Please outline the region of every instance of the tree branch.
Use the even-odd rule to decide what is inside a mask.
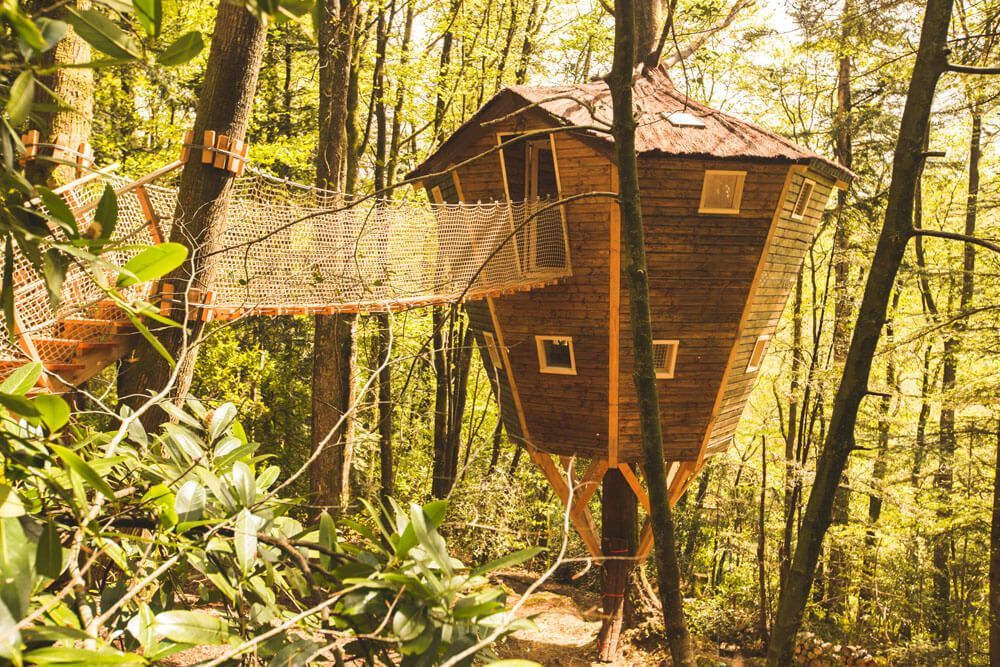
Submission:
[[[980,246],[1000,254],[1000,245],[983,239],[959,233],[936,230],[922,229],[915,229],[911,231],[913,236],[933,237],[959,241]]]
[[[946,63],[946,70],[948,71],[968,74],[983,75],[1000,75],[1000,66],[994,67],[982,67],[958,64]]]
[[[727,15],[701,32],[690,42],[682,48],[678,49],[676,53],[668,57],[663,63],[665,67],[670,67],[687,58],[691,55],[714,35],[732,24],[740,12],[752,4],[753,0],[737,0]]]

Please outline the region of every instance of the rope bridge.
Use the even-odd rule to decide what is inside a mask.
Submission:
[[[541,287],[572,274],[561,208],[543,201],[447,204],[354,197],[285,181],[251,169],[235,178],[215,279],[206,294],[186,295],[199,317],[232,318],[247,315],[287,315],[385,311],[456,302]],[[78,383],[123,354],[122,335],[130,326],[84,268],[72,266],[65,275],[61,304],[53,312],[44,282],[22,254],[14,253],[15,341],[0,343],[0,376],[29,360],[43,361],[50,372]],[[176,188],[162,184],[181,164],[174,163],[135,181],[105,172],[94,172],[57,190],[77,216],[80,230],[88,226],[107,184],[118,194],[118,221],[112,236],[113,246],[101,258],[121,267],[137,252],[135,246],[156,244],[169,239],[177,200]],[[155,300],[149,284],[129,288],[128,297]]]

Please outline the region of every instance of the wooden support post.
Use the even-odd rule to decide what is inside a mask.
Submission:
[[[156,213],[148,194],[144,186],[138,186],[135,191],[138,200],[144,217],[147,221],[152,239],[155,244],[161,244],[164,240],[162,233],[159,227],[159,217]]]
[[[570,489],[563,471],[555,464],[550,455],[533,449],[529,449],[529,455],[531,459],[540,469],[562,502],[565,506],[572,502],[569,518],[572,524],[576,528],[589,552],[595,558],[600,559],[602,554],[596,530],[591,513],[585,503],[580,503],[581,496]]]
[[[619,641],[625,622],[629,577],[635,563],[633,558],[636,552],[637,501],[629,483],[619,468],[611,468],[604,476],[602,501],[602,551],[606,559],[603,563],[603,621],[598,637],[598,659],[602,662],[613,662],[618,658]]]

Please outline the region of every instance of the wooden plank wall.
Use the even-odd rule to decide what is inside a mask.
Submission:
[[[759,335],[773,335],[820,221],[834,184],[828,179],[801,167],[793,167],[788,189],[783,200],[772,242],[769,247],[760,281],[750,305],[746,324],[733,358],[718,414],[710,433],[706,435],[707,452],[714,453],[724,452],[724,445],[733,437],[756,378],[757,372],[747,372],[750,356]],[[792,219],[791,212],[806,177],[817,182],[807,212],[800,221]]]
[[[498,297],[493,303],[503,336],[532,445],[548,453],[605,457],[607,449],[608,413],[608,269],[610,202],[605,199],[579,200],[567,206],[568,233],[574,277],[544,289]],[[557,166],[564,196],[591,191],[607,191],[610,183],[610,164],[597,151],[565,133],[555,134]],[[494,153],[457,169],[466,201],[505,199],[499,155]],[[578,375],[540,374],[534,337],[538,335],[572,336]],[[473,156],[497,144],[497,133],[516,132],[546,127],[541,121],[520,117],[489,125],[492,130],[467,148],[463,155]],[[505,426],[516,421],[505,413]],[[508,413],[513,406],[504,404],[503,410]],[[476,327],[483,320],[477,316]]]
[[[640,159],[640,181],[651,294],[651,312],[655,338],[680,340],[674,378],[658,381],[666,460],[696,460],[709,425],[739,324],[788,170],[787,164],[695,160],[663,157],[647,157]],[[622,266],[619,447],[623,461],[640,459],[638,408],[632,377],[633,363],[627,277]],[[705,169],[747,171],[740,214],[734,215],[705,215],[698,212]]]

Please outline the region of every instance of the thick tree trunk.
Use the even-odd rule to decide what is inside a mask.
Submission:
[[[234,140],[243,140],[251,113],[266,36],[266,27],[241,5],[224,2],[219,5],[204,82],[193,129],[194,141],[200,144],[205,131],[210,130]],[[191,251],[190,260],[168,276],[165,282],[173,286],[175,295],[184,295],[189,286],[203,290],[211,288],[218,259],[212,254],[219,249],[234,178],[228,171],[191,159],[185,166],[180,178],[174,222],[169,240],[186,245]],[[121,378],[126,400],[141,401],[147,390],[160,390],[166,386],[171,375],[171,367],[150,345],[142,343],[136,350],[136,360]],[[198,319],[187,325],[187,346],[180,328],[169,328],[158,332],[160,342],[178,362],[177,381],[170,394],[176,399],[186,396],[190,388],[198,349],[196,344],[203,331],[205,321]],[[174,319],[185,320],[184,305],[174,304],[171,314]],[[149,427],[162,419],[163,415],[149,411],[144,421]]]
[[[349,482],[352,454],[352,418],[340,419],[348,412],[353,401],[354,354],[353,335],[355,314],[316,315],[314,326],[312,397],[312,445],[314,449],[327,439],[325,448],[312,464],[310,475],[313,504],[320,509],[330,509],[337,515],[349,500]],[[317,187],[342,191],[347,156],[348,92],[357,17],[357,6],[354,0],[321,0],[318,36],[319,58],[319,140],[317,154]]]
[[[897,140],[885,219],[873,259],[845,364],[845,370],[836,394],[823,450],[818,456],[815,480],[803,518],[787,586],[782,593],[768,651],[768,665],[790,664],[796,633],[799,629],[824,537],[830,524],[834,498],[850,453],[855,446],[854,433],[860,403],[867,394],[871,368],[898,270],[913,232],[912,221],[913,198],[922,155],[923,136],[927,127],[937,81],[946,67],[947,39],[953,0],[929,0],[925,13],[919,47],[909,87]]]
[[[954,391],[957,381],[961,335],[965,331],[964,318],[974,298],[975,244],[965,243],[963,253],[963,267],[957,320],[944,341],[942,369],[942,392],[944,399],[939,418],[939,466],[934,476],[934,484],[938,497],[938,522],[946,526],[951,518],[951,498],[954,476],[954,457],[957,446],[956,430],[956,412],[950,392]],[[950,599],[951,571],[950,567],[951,531],[946,529],[935,537],[932,556],[934,601],[932,619],[932,634],[938,643],[947,643],[951,626]],[[968,185],[964,235],[971,237],[975,236],[978,208],[978,196],[980,184],[979,166],[981,151],[982,118],[978,110],[973,109]]]
[[[66,135],[66,148],[77,152],[81,143],[89,141],[93,122],[94,88],[94,72],[93,68],[77,66],[91,61],[91,46],[78,36],[73,28],[69,27],[65,36],[42,59],[42,65],[54,66],[52,73],[40,78],[65,107],[41,112],[40,138],[44,142],[53,144],[60,135]],[[66,165],[60,165],[48,159],[38,159],[30,164],[27,171],[30,182],[55,187],[67,183],[76,177],[76,168]],[[56,106],[56,101],[43,86],[36,86],[35,104]],[[88,9],[92,6],[90,0],[77,0],[69,3],[79,9]],[[40,8],[50,6],[45,2],[35,0],[34,4]],[[63,11],[58,11],[55,18],[62,18]]]
[[[598,635],[598,658],[600,662],[614,662],[618,657],[620,639],[626,617],[625,608],[628,603],[627,584],[635,563],[633,559],[637,546],[637,500],[633,491],[619,469],[608,469],[602,483],[602,553],[607,559],[603,564],[603,582],[602,625]]]
[[[609,83],[613,106],[613,134],[618,172],[618,187],[623,246],[626,256],[634,355],[634,379],[639,405],[641,444],[650,504],[650,518],[655,542],[654,549],[666,634],[674,664],[680,667],[693,667],[696,661],[684,614],[673,520],[665,471],[658,394],[654,368],[648,279],[635,144],[635,119],[633,115],[633,55],[635,51],[635,16],[633,0],[617,0],[616,9],[614,58]]]
[[[664,0],[639,0],[635,5],[635,34],[634,51],[632,65],[639,65],[656,50],[664,20]]]

